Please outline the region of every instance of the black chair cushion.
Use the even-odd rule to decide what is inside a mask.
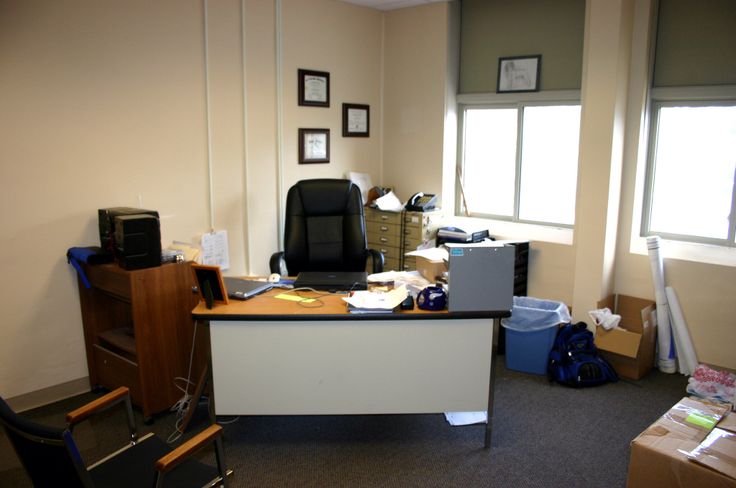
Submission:
[[[367,249],[361,197],[358,187],[348,180],[328,179],[301,180],[291,188],[287,195],[285,229],[284,256],[289,274],[295,275],[302,271],[361,271],[365,269],[367,257]]]
[[[166,443],[156,436],[151,436],[95,467],[89,471],[95,487],[119,488],[142,487],[154,487],[156,472],[154,464],[151,460],[156,460],[172,450]],[[164,487],[181,487],[204,486],[219,475],[216,468],[190,459],[166,475],[164,479]]]

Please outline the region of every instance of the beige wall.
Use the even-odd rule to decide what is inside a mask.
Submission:
[[[175,240],[192,242],[212,227],[228,230],[231,266],[227,274],[266,273],[269,255],[278,249],[279,176],[287,187],[299,178],[342,177],[349,170],[368,172],[378,181],[380,166],[381,13],[332,0],[286,0],[281,3],[282,17],[277,20],[275,0],[210,0],[207,4],[207,48],[205,57],[205,14],[202,0],[131,1],[125,2],[78,0],[55,2],[18,0],[0,2],[0,176],[2,183],[2,260],[6,278],[0,284],[5,313],[2,325],[0,395],[12,397],[68,383],[87,376],[76,277],[64,256],[68,247],[98,244],[96,208],[122,205],[152,207],[160,212],[163,245]],[[332,107],[324,109],[296,107],[296,71],[300,67],[330,71]],[[298,166],[296,158],[297,127],[326,127],[332,130],[331,164]],[[344,101],[371,105],[371,138],[342,138],[341,105]],[[283,145],[277,138],[279,126],[283,128]],[[280,148],[283,152],[283,166],[279,165]]]
[[[418,7],[391,11],[386,13],[385,42],[386,46],[384,76],[384,138],[383,185],[393,186],[398,197],[404,201],[418,191],[436,194],[442,193],[444,123],[445,117],[446,78],[445,74],[448,67],[448,21],[449,4],[440,2]]]

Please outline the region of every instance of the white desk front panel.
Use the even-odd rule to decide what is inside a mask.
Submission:
[[[376,414],[381,413],[436,413],[448,411],[482,411],[487,409],[488,401],[493,319],[292,321],[210,321],[210,328],[216,415]]]

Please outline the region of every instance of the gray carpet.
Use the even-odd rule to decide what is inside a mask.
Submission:
[[[686,378],[680,375],[667,375],[654,371],[639,382],[622,381],[600,387],[578,390],[548,383],[546,378],[507,370],[499,356],[492,448],[483,449],[483,426],[450,427],[442,415],[310,416],[220,418],[225,430],[225,451],[228,464],[235,472],[231,479],[233,486],[264,487],[585,487],[625,487],[630,441],[685,394]],[[85,458],[92,460],[119,445],[125,439],[125,426],[121,412],[109,412],[75,432]],[[0,436],[0,486],[31,486],[4,435]],[[63,425],[64,413],[96,397],[91,392],[25,413],[25,417],[52,424]],[[142,425],[137,412],[141,432],[154,431],[165,439],[174,431],[174,414],[159,415],[151,426]],[[186,438],[206,425],[206,407],[200,406]]]

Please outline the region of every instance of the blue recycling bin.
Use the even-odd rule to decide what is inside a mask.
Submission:
[[[559,324],[568,323],[571,319],[567,306],[561,302],[530,297],[514,297],[511,317],[502,319],[501,324],[505,330],[505,345],[506,349],[505,358],[506,367],[513,370],[527,373],[543,375],[547,373],[548,358],[556,336]]]

